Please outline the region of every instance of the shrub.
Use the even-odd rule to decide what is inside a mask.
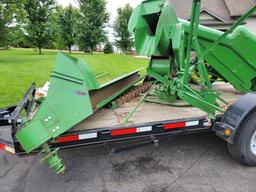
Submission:
[[[114,52],[112,44],[109,42],[107,42],[104,47],[104,53],[106,54],[110,54]]]

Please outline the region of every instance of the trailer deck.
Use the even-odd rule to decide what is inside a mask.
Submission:
[[[134,114],[127,125],[140,124],[151,122],[165,121],[172,120],[191,118],[202,117],[207,115],[206,113],[197,108],[191,106],[187,107],[180,107],[170,106],[152,103],[148,102],[144,102],[138,109]],[[82,131],[95,129],[101,127],[107,127],[112,126],[114,127],[123,125],[123,120],[127,115],[134,107],[137,103],[137,100],[127,103],[116,109],[109,109],[105,108],[98,111],[92,116],[87,119],[72,129],[72,131]],[[238,92],[230,85],[222,82],[214,83],[213,89],[221,93],[223,98],[230,104],[234,102],[237,98],[243,94]]]

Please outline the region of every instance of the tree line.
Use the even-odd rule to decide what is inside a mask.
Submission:
[[[107,28],[113,27],[116,46],[125,52],[130,51],[133,46],[134,42],[132,34],[128,32],[128,22],[133,10],[133,9],[128,3],[123,7],[118,8],[117,12],[118,14],[113,26],[109,25],[109,13],[107,12],[105,0],[77,0],[78,4],[78,8],[71,5],[64,7],[57,4],[55,0],[0,0],[0,48],[11,46],[15,47],[32,48],[38,48],[40,55],[43,48],[56,49],[67,49],[71,53],[73,45],[78,45],[79,49],[85,52],[93,53],[97,45],[102,44],[106,44],[104,51],[108,53],[113,51],[111,44],[108,40],[107,32]]]

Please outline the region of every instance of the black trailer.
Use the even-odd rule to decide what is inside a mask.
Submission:
[[[251,166],[256,166],[256,95],[251,93],[244,95],[235,91],[233,87],[224,83],[216,83],[213,88],[220,91],[225,100],[231,104],[224,114],[219,114],[216,120],[210,120],[204,112],[192,106],[182,107],[169,106],[144,102],[131,119],[129,123],[124,126],[123,119],[131,110],[136,105],[136,101],[129,102],[116,109],[105,108],[98,111],[92,116],[48,144],[53,148],[61,148],[59,149],[78,147],[90,145],[105,144],[118,147],[112,147],[112,151],[116,151],[134,148],[140,145],[151,143],[157,145],[161,140],[175,136],[185,134],[190,134],[202,132],[214,132],[228,143],[228,147],[231,155],[242,163]],[[25,154],[25,152],[15,136],[17,131],[22,128],[22,120],[19,113],[24,109],[29,112],[31,104],[34,100],[35,87],[33,84],[19,104],[19,105],[6,108],[0,110],[0,149],[19,155]]]

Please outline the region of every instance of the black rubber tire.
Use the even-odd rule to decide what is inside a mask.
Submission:
[[[251,145],[251,139],[256,131],[256,114],[255,112],[249,115],[249,116],[242,125],[236,136],[234,144],[228,144],[228,149],[230,154],[233,158],[237,160],[243,164],[247,166],[254,167],[256,166],[256,156],[251,150],[250,143]]]

